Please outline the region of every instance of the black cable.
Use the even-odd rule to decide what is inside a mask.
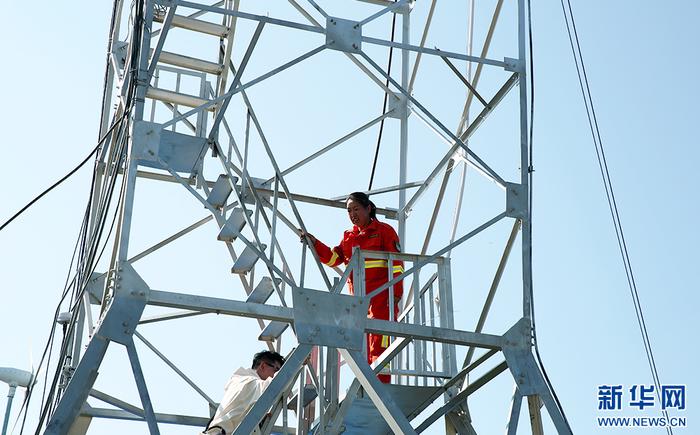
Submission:
[[[114,190],[116,185],[117,175],[116,171],[108,181],[109,186],[104,188],[108,193],[103,197],[98,209],[98,215],[97,222],[94,227],[96,232],[91,235],[89,242],[90,246],[84,259],[85,265],[81,267],[82,270],[89,269],[95,264],[94,257],[100,239],[101,241],[109,207],[111,203]],[[122,136],[125,132],[123,125],[119,130],[116,142],[119,146],[116,150],[115,154],[119,156],[112,168],[117,168],[121,167],[124,157],[126,138]],[[89,275],[83,275],[79,281],[81,289],[85,282],[89,279]]]
[[[60,299],[55,311],[50,333],[41,359],[37,368],[37,376],[44,364],[44,359],[47,359],[47,367],[50,363],[51,356],[53,349],[53,340],[58,316],[60,312],[60,307],[67,294],[68,288],[74,284],[75,277],[70,283],[65,286],[62,298]],[[24,401],[20,410],[21,415],[22,409],[26,407],[22,425],[20,429],[20,434],[23,433],[25,423],[29,404],[33,395],[34,388],[32,387],[28,391]],[[47,369],[44,380],[44,386],[42,396],[42,402],[40,408],[44,408],[44,402],[46,394],[46,387],[48,383],[48,371]]]
[[[529,67],[530,105],[529,141],[528,144],[528,186],[529,190],[528,194],[529,200],[528,219],[530,223],[530,238],[532,239],[533,178],[534,166],[534,118],[535,96],[534,63],[534,57],[531,1],[527,0],[527,6],[528,28],[528,47],[530,63]],[[547,387],[552,396],[559,411],[566,425],[571,433],[574,433],[567,418],[560,400],[548,375],[539,351],[536,329],[536,325],[534,301],[534,286],[532,280],[529,284],[530,304],[530,313],[532,328],[532,340],[538,365],[541,371]],[[533,253],[531,243],[528,248],[528,253],[531,260]]]
[[[573,13],[570,1],[567,0],[568,12],[564,4],[564,0],[560,0],[567,28],[570,43],[577,70],[579,82],[587,113],[589,125],[593,139],[594,145],[610,211],[626,276],[646,354],[649,366],[655,386],[657,397],[660,401],[660,381],[646,325],[626,242],[613,188],[596,114],[581,50]],[[667,433],[673,435],[672,427],[666,426]],[[663,410],[663,414],[668,418],[667,410]],[[569,16],[571,21],[569,25]]]
[[[14,220],[41,198],[74,174],[86,163],[90,160],[90,159],[99,149],[104,141],[115,127],[112,126],[85,159],[81,161],[78,165],[63,177],[24,206],[8,220],[0,226],[0,231],[1,231]]]
[[[80,245],[80,251],[78,271],[80,271],[83,260],[83,254],[86,249],[87,236],[89,227],[90,217],[92,213],[94,196],[97,185],[97,175],[100,168],[100,156],[98,155],[95,160],[89,193],[88,196],[84,220],[82,228],[82,233],[79,233]],[[103,97],[103,109],[104,107],[104,95]],[[72,267],[72,262],[69,268],[69,271]],[[102,120],[103,112],[100,119]],[[112,21],[112,26],[115,24]]]
[[[71,261],[69,266],[69,270],[61,297],[55,311],[51,329],[48,340],[37,369],[37,374],[44,364],[45,357],[47,368],[50,364],[53,347],[53,342],[56,325],[61,305],[65,299],[70,288],[74,286],[76,280],[77,274],[70,280],[72,267],[77,253],[79,252],[78,247],[80,245],[82,249],[88,222],[90,209],[90,203],[88,202],[80,232],[78,236]],[[28,406],[33,394],[33,384],[28,390],[22,405],[18,417],[18,421],[23,410],[25,411],[20,432],[23,433],[24,428],[26,421]],[[46,370],[44,381],[44,386],[42,394],[42,402],[40,408],[43,408],[46,395],[46,387],[48,383],[48,370]]]
[[[67,295],[70,288],[75,289],[73,293],[77,299],[78,305],[85,290],[87,282],[103,253],[114,226],[118,209],[116,209],[112,220],[112,224],[108,236],[96,261],[92,261],[98,248],[102,235],[107,214],[118,175],[114,170],[112,176],[106,178],[101,190],[110,192],[101,198],[97,211],[96,219],[99,223],[95,225],[93,234],[87,240],[87,222],[83,223],[85,229],[81,242],[80,260],[74,277],[69,286],[64,287],[64,291],[57,307],[56,317]],[[133,90],[135,81],[132,80],[127,93],[127,103],[123,115],[116,120],[100,141],[100,144],[111,135],[115,128],[119,126],[115,146],[111,149],[116,150],[115,154],[119,156],[114,167],[118,168],[122,163],[124,157],[125,141],[123,135],[125,130],[123,121],[129,116],[133,99]],[[61,363],[58,363],[49,394],[49,399],[44,407],[44,396],[42,400],[42,411],[37,428],[37,433],[39,432],[46,415],[53,412],[52,399],[56,390],[56,382],[60,379],[61,369]],[[93,195],[96,179],[96,172],[99,168],[99,162],[96,161],[93,177],[93,181],[88,202],[86,213],[89,213],[93,199]],[[55,330],[55,318],[46,348],[53,348],[53,337]],[[67,344],[63,344],[59,361],[64,361],[66,354]],[[73,313],[71,320],[71,333],[76,311],[71,306]],[[26,410],[20,433],[23,433],[27,415]],[[26,401],[28,411],[28,402],[31,398],[31,391]],[[45,348],[42,364],[47,352]],[[44,392],[45,390],[48,379],[45,379]],[[86,241],[91,245],[86,248]],[[90,273],[85,273],[86,269]]]
[[[55,394],[57,384],[61,376],[62,368],[62,362],[65,358],[67,349],[68,341],[66,338],[72,336],[76,321],[75,317],[80,306],[81,299],[87,287],[87,278],[80,284],[77,284],[77,273],[70,285],[75,288],[81,288],[76,293],[76,306],[71,307],[72,316],[70,320],[68,329],[61,344],[61,348],[59,362],[56,367],[52,381],[48,400],[46,400],[46,406],[42,406],[43,410],[37,428],[36,435],[40,433],[41,426],[46,416],[52,414],[54,410],[54,406],[61,398]],[[94,271],[107,245],[115,224],[119,209],[117,207],[114,212],[110,229],[97,259],[93,264],[90,272],[83,275],[89,277]],[[67,290],[60,301],[56,312],[58,313],[61,305],[67,295]],[[54,319],[50,341],[53,342],[53,336],[55,332],[55,326],[56,322]],[[45,379],[45,389],[48,382]],[[50,363],[51,362],[47,362],[47,367]]]
[[[99,260],[93,261],[99,242],[102,238],[102,234],[104,229],[108,206],[111,202],[112,195],[116,184],[117,174],[115,173],[110,180],[111,184],[108,189],[109,192],[104,198],[98,209],[100,215],[98,219],[98,223],[94,226],[96,233],[90,237],[90,246],[87,250],[86,261],[77,272],[72,283],[73,288],[79,288],[78,298],[81,297],[86,287],[89,277],[94,270]],[[49,392],[49,397],[44,406],[37,427],[37,435],[46,417],[52,414],[52,407],[55,396],[57,384],[61,375],[61,362],[58,363],[54,375]],[[123,140],[115,141],[122,146],[116,147],[119,157],[114,167],[117,168],[121,166],[124,156],[124,146],[126,139],[121,136],[125,131],[123,120],[130,114],[131,105],[125,111],[124,115],[116,122],[107,134],[108,134],[120,123],[119,138]],[[67,343],[62,343],[59,361],[63,361],[65,359]],[[83,279],[77,280],[81,270],[87,268],[91,272],[83,274]],[[112,227],[108,233],[111,234],[118,210],[118,207],[115,211],[112,223]],[[66,296],[65,292],[59,303],[58,311]],[[100,255],[104,250],[110,236],[108,236],[102,249]],[[52,334],[51,341],[53,341],[53,336],[55,329],[55,321],[52,330]],[[71,327],[70,331],[72,332],[74,316],[71,319]]]
[[[76,293],[77,284],[81,279],[81,271],[83,266],[90,215],[92,208],[92,195],[94,191],[94,186],[96,178],[97,167],[93,171],[92,181],[83,221],[78,238],[80,248],[78,252],[78,260],[74,276],[69,284],[68,280],[73,263],[73,258],[69,267],[69,273],[66,280],[62,297],[57,306],[56,314],[60,313],[60,308],[69,292],[69,289],[73,289],[70,293],[71,296],[68,303],[69,309],[66,311],[71,312],[71,317],[70,322],[74,321],[76,311],[71,310]],[[66,332],[66,326],[64,323],[63,328],[63,337],[60,352],[58,356],[57,368],[58,376],[61,376],[62,368],[67,355],[66,350],[66,337],[72,335]],[[49,370],[51,363],[51,351],[46,363],[47,368],[42,397],[42,409],[46,396],[46,389]],[[56,319],[54,317],[54,324],[52,330],[50,342],[52,347],[54,338]],[[49,407],[51,413],[55,410],[56,402],[52,403],[50,400],[46,402]],[[50,395],[54,395],[52,390]]]
[[[16,213],[8,220],[0,226],[0,231],[3,229],[30,207],[40,199],[71,176],[76,172],[97,152],[101,145],[101,141],[81,163],[54,184],[32,200]]]
[[[370,191],[372,187],[381,143],[382,140],[385,118],[383,118],[380,123],[379,131],[377,141],[373,163],[368,187],[368,191]],[[393,54],[393,45],[389,50],[389,55],[387,71],[387,75],[391,75],[391,70]],[[389,93],[385,91],[384,95],[382,115],[386,115],[388,100]],[[394,42],[395,34],[396,14],[393,14],[391,33],[391,41]],[[389,87],[389,81],[387,78],[385,86]]]
[[[81,224],[81,229],[76,242],[69,266],[69,271],[67,275],[61,300],[55,311],[50,334],[45,348],[36,371],[35,380],[40,371],[48,352],[47,366],[50,364],[53,335],[55,331],[55,326],[60,310],[60,305],[67,294],[69,287],[73,285],[75,277],[70,281],[72,267],[75,260],[76,255],[79,251],[78,247],[82,239],[81,235],[86,229],[86,223],[89,211],[89,203],[84,216],[83,224]],[[18,418],[13,427],[17,424],[22,415],[22,412],[28,404],[31,399],[35,384],[31,384],[28,388],[18,414]],[[45,397],[46,385],[48,377],[48,370],[45,377],[41,408],[43,403]],[[26,420],[26,412],[25,412],[22,425],[22,431]]]
[[[70,288],[73,288],[70,307],[72,314],[68,332],[65,336],[71,336],[76,323],[76,316],[90,277],[94,271],[105,249],[114,228],[119,208],[115,209],[108,235],[96,260],[95,258],[106,222],[107,213],[118,175],[118,169],[123,161],[126,141],[123,121],[130,115],[136,86],[136,79],[129,83],[126,95],[126,102],[124,112],[113,124],[100,140],[97,147],[80,166],[84,164],[99,148],[118,125],[119,129],[112,150],[112,155],[117,155],[116,163],[112,167],[112,175],[105,178],[101,191],[110,193],[101,196],[95,217],[97,224],[93,226],[94,229],[88,240],[87,232],[89,215],[94,201],[93,195],[96,184],[96,174],[100,167],[99,159],[96,160],[88,203],[82,228],[82,238],[79,234],[80,251],[79,260],[73,280],[65,286],[62,296],[57,306],[49,338],[40,365],[40,369],[48,352],[50,358],[57,316]],[[60,395],[55,395],[57,382],[61,377],[62,363],[66,356],[68,341],[64,340],[61,346],[59,361],[57,365],[46,406],[43,404],[45,397],[42,398],[42,412],[35,432],[39,433],[46,416],[52,414],[60,399]],[[32,394],[30,389],[23,404],[26,408],[20,433],[23,433],[28,411],[28,404]],[[138,57],[139,47],[132,47],[132,58]],[[44,386],[44,396],[48,382],[48,370]],[[136,14],[142,16],[142,6]],[[137,19],[137,23],[143,24],[143,19]],[[75,297],[76,306],[72,305]],[[51,188],[55,188],[62,180]],[[136,70],[131,70],[132,76]],[[55,403],[51,402],[55,396]]]
[[[74,275],[72,280],[70,280],[71,272],[77,251],[79,256],[78,263],[79,265],[85,246],[85,241],[89,216],[91,208],[91,200],[94,186],[91,186],[90,194],[84,217],[71,260],[63,291],[55,312],[51,330],[42,357],[36,370],[37,377],[46,359],[46,365],[49,366],[52,357],[53,339],[55,331],[55,327],[61,305],[65,300],[70,288],[75,286],[78,275]],[[18,421],[23,409],[25,412],[21,426],[20,433],[23,433],[26,420],[29,402],[33,396],[34,388],[32,385],[28,390],[18,415]],[[98,147],[113,130],[118,125],[123,126],[123,122],[124,117],[120,117],[113,125],[103,137]],[[44,386],[42,394],[42,402],[40,407],[43,408],[46,395],[46,388],[48,381],[48,369],[44,381]],[[93,185],[95,180],[95,173],[93,170]]]
[[[126,97],[126,105],[124,113],[103,137],[102,141],[113,131],[116,126],[120,125],[118,138],[115,142],[118,158],[114,167],[115,171],[112,176],[108,195],[104,196],[99,208],[100,219],[99,224],[94,227],[97,232],[90,239],[90,248],[87,257],[87,264],[83,267],[92,271],[84,275],[78,284],[81,296],[84,292],[90,275],[96,266],[98,261],[93,261],[105,226],[106,212],[111,201],[118,174],[116,170],[123,163],[126,140],[123,136],[124,130],[122,121],[130,115],[136,87],[136,77],[131,78]],[[61,364],[58,364],[53,379],[48,400],[40,416],[36,431],[38,435],[46,417],[52,414],[51,401],[56,392],[56,385],[61,375]],[[138,3],[135,24],[136,30],[134,34],[135,41],[140,37],[140,28],[143,24],[143,3]],[[132,47],[132,59],[138,59],[140,47],[136,43]],[[67,342],[63,342],[61,350],[61,362],[65,357]],[[118,206],[115,211],[109,234],[112,232],[118,211]],[[99,261],[109,239],[109,235],[98,257]],[[70,331],[73,332],[75,311],[71,320]],[[131,74],[136,75],[136,70],[132,69]],[[59,305],[65,300],[65,293]]]
[[[109,33],[106,53],[105,68],[103,90],[101,107],[100,120],[104,119],[106,115],[105,113],[107,94],[109,84],[108,82],[109,72],[111,68],[112,49],[115,26],[119,2],[115,0],[113,6],[110,22],[110,28]]]

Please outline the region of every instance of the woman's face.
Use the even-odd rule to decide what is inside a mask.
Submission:
[[[370,222],[370,206],[364,206],[359,202],[353,199],[349,199],[346,204],[349,218],[352,223],[358,227],[363,228],[367,226]]]

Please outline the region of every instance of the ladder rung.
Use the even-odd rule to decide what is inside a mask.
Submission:
[[[297,433],[296,428],[292,427],[287,427],[285,432],[285,428],[283,426],[273,425],[271,433],[272,432],[273,433],[287,435],[294,435]]]
[[[289,324],[285,322],[275,321],[271,321],[265,328],[261,333],[258,339],[261,341],[267,341],[271,342],[277,340],[287,328]]]
[[[245,274],[252,270],[259,257],[248,245],[244,250],[235,262],[232,268],[232,273],[241,274]],[[264,252],[267,246],[263,244],[261,247]]]
[[[149,87],[145,96],[152,99],[166,102],[177,105],[181,105],[189,107],[198,107],[210,101],[208,100],[187,94],[184,94],[153,87]],[[211,105],[205,110],[212,111],[215,109],[216,105]]]
[[[207,34],[215,36],[224,37],[228,34],[228,28],[225,26],[205,21],[178,15],[174,15],[171,26]],[[165,16],[155,16],[153,21],[163,22]]]
[[[264,303],[267,301],[274,291],[274,288],[272,280],[270,277],[263,277],[262,279],[248,297],[246,302],[259,303]],[[275,278],[275,282],[279,285],[283,280],[279,278]]]
[[[158,60],[163,63],[193,70],[218,75],[223,71],[223,65],[213,62],[203,60],[187,56],[169,52],[163,51]]]
[[[217,209],[221,209],[232,192],[231,182],[229,183],[227,175],[223,174],[220,174],[212,189],[209,194],[207,198],[207,202]],[[237,182],[237,178],[233,180],[234,185]]]
[[[243,213],[243,209],[237,206],[232,212],[227,221],[221,229],[217,238],[219,240],[229,242],[234,242],[242,230],[246,223]],[[248,216],[253,214],[252,210],[247,210]]]
[[[313,385],[306,385],[304,388],[304,407],[310,403],[317,397],[318,393]],[[293,395],[293,397],[289,400],[287,405],[288,409],[295,410],[297,407],[298,393]]]

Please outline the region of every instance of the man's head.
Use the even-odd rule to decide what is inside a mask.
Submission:
[[[257,373],[259,377],[263,380],[273,376],[281,367],[284,364],[285,360],[279,353],[270,351],[263,351],[254,355],[252,367]]]

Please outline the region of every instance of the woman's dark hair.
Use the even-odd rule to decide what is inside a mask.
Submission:
[[[285,362],[285,358],[276,352],[268,351],[263,351],[254,355],[252,367],[254,369],[258,368],[261,362],[265,362],[269,365],[273,365],[276,361],[281,367]]]
[[[376,219],[376,207],[374,203],[370,200],[368,195],[363,192],[353,192],[346,198],[346,204],[349,200],[353,200],[358,202],[365,207],[370,207],[369,214],[370,218]]]

